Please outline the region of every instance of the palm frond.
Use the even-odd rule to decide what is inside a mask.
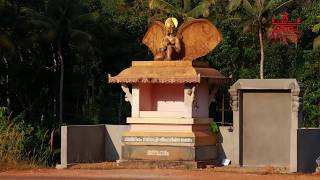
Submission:
[[[92,46],[90,42],[92,40],[92,36],[88,33],[87,32],[75,29],[73,29],[72,28],[70,37],[70,41],[69,45],[73,48],[78,50],[82,52],[87,52]]]
[[[25,22],[29,25],[28,26],[34,29],[36,28],[41,29],[50,29],[54,26],[52,24],[46,21],[41,20],[37,19],[29,19]]]
[[[317,24],[312,27],[312,31],[315,33],[318,33],[320,30],[320,23]]]
[[[263,12],[271,10],[275,11],[285,6],[290,4],[291,3],[295,1],[292,0],[270,0],[267,4],[263,9]]]
[[[53,24],[54,22],[53,20],[46,16],[41,14],[38,12],[32,9],[25,7],[21,7],[20,10],[20,12],[24,18],[31,20],[46,22],[50,24]]]
[[[184,12],[187,12],[191,10],[192,8],[192,0],[183,0],[183,5],[184,7],[183,8]]]
[[[30,16],[33,17],[37,16],[41,16],[40,13],[39,13],[36,11],[27,7],[21,7],[20,9],[20,13],[26,16]]]
[[[176,14],[177,10],[178,9],[173,6],[173,5],[169,3],[164,0],[150,0],[149,4],[149,8],[151,9],[155,9],[162,10],[168,13],[175,14]]]
[[[249,1],[247,0],[243,0],[243,7],[250,16],[256,16],[257,14],[257,9],[251,5]]]
[[[188,12],[186,13],[187,17],[190,17],[197,18],[201,16],[206,15],[205,12],[207,9],[207,8],[206,4],[202,3],[201,3],[194,8]]]
[[[256,0],[255,2],[255,6],[257,10],[257,12],[261,13],[263,8],[263,5],[264,1],[262,0]]]
[[[91,12],[93,13],[88,13],[80,15],[77,17],[77,21],[78,21],[82,24],[92,24],[97,22],[99,18],[99,13],[97,12]]]
[[[231,0],[230,3],[229,3],[227,8],[229,12],[231,12],[237,9],[240,5],[242,1],[243,0]]]
[[[242,18],[240,17],[230,17],[232,18],[228,18],[223,21],[227,22],[241,22],[242,20]]]
[[[71,31],[70,37],[71,41],[90,41],[92,38],[92,36],[88,33],[84,31],[73,29]]]
[[[208,17],[210,12],[209,11],[209,7],[210,9],[211,5],[215,4],[216,1],[214,0],[203,0],[203,1],[198,4],[198,5],[188,12],[187,11],[187,16],[190,17],[197,18],[202,16],[204,17]]]
[[[202,0],[203,3],[208,3],[206,4],[214,5],[216,2],[216,0]]]
[[[319,49],[320,49],[320,36],[319,36],[315,38],[313,42],[313,48],[314,50]]]

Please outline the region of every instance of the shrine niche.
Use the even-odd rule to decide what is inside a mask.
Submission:
[[[154,55],[154,61],[133,61],[131,66],[113,77],[109,74],[108,83],[119,83],[125,93],[125,98],[131,105],[131,117],[127,117],[127,121],[130,125],[130,131],[126,132],[122,137],[123,146],[122,149],[122,162],[139,161],[175,161],[191,163],[196,166],[201,162],[214,161],[218,155],[216,146],[217,140],[215,135],[210,132],[208,127],[212,120],[209,116],[209,106],[219,86],[225,83],[229,79],[222,75],[219,71],[209,67],[208,62],[198,62],[196,59],[205,55],[212,51],[222,40],[221,34],[213,24],[207,20],[203,19],[197,19],[185,22],[178,29],[178,21],[174,18],[168,18],[164,24],[158,21],[152,23],[143,39],[143,43],[146,44]]]

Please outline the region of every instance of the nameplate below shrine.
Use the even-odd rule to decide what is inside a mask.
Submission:
[[[132,136],[128,137],[123,137],[123,142],[143,142],[160,143],[192,143],[194,142],[193,138],[185,137],[145,137]]]
[[[163,160],[186,161],[195,161],[210,160],[218,158],[218,146],[198,146],[194,147],[190,146],[182,146],[160,145],[123,145],[122,148],[122,159],[127,160]]]

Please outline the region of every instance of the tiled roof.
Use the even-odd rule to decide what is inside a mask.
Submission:
[[[208,65],[197,65],[190,61],[133,61],[132,66],[124,70],[114,77],[108,76],[108,82],[111,83],[200,83],[201,79],[208,79],[209,82],[215,84],[221,84],[226,82],[229,78],[224,77],[220,72],[212,68],[208,67]]]

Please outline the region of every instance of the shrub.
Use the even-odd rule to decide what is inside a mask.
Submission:
[[[214,122],[214,121],[210,123],[209,128],[210,132],[214,133],[212,134],[217,134],[219,132],[219,128],[216,122]]]
[[[0,162],[5,163],[10,163],[25,162],[29,163],[33,165],[48,165],[50,158],[50,151],[47,143],[48,141],[48,136],[46,131],[39,127],[34,127],[30,124],[25,123],[23,118],[23,114],[19,115],[10,120],[6,107],[0,107]]]

